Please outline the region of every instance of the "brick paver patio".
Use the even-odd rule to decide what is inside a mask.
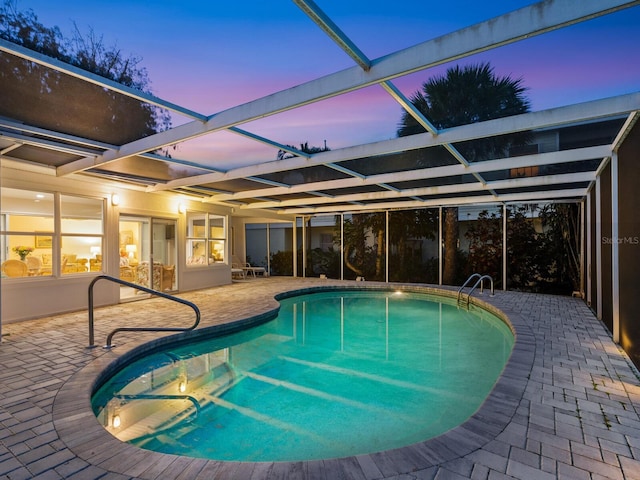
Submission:
[[[495,297],[478,297],[486,304],[507,314],[516,334],[514,352],[490,397],[469,421],[435,439],[396,450],[341,459],[288,463],[246,463],[209,461],[149,452],[118,441],[101,427],[91,412],[89,401],[92,385],[107,365],[144,343],[163,343],[157,333],[116,334],[114,349],[88,348],[87,311],[4,325],[0,352],[0,479],[226,479],[301,478],[334,480],[340,478],[367,479],[508,479],[640,479],[640,380],[638,372],[582,300],[572,298],[498,291]],[[181,294],[181,298],[195,302],[204,313],[200,329],[217,325],[227,328],[234,321],[270,312],[278,306],[273,295],[287,290],[356,283],[327,280],[271,277],[237,282],[231,285]],[[96,310],[96,343],[103,344],[108,332],[118,326],[148,325],[151,319],[173,319],[171,325],[190,325],[194,313],[184,306],[156,298]],[[359,286],[375,288],[375,284],[358,282]]]

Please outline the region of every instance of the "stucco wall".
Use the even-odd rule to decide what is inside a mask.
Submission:
[[[189,210],[229,215],[231,209],[184,198],[170,193],[147,193],[141,189],[123,188],[115,182],[99,181],[80,176],[58,177],[43,169],[31,172],[19,171],[3,165],[1,173],[2,187],[64,193],[106,199],[105,235],[103,249],[103,272],[114,277],[119,277],[118,224],[120,214],[150,216],[177,220],[178,259],[177,282],[179,292],[231,283],[230,265],[218,264],[196,268],[186,268],[185,240],[186,224],[186,215],[178,213],[178,205],[183,202]],[[65,275],[59,278],[46,276],[4,279],[0,282],[1,294],[1,322],[5,323],[31,319],[65,312],[86,310],[88,301],[87,288],[94,276],[91,272],[75,275]],[[96,306],[119,303],[119,287],[102,280],[96,284],[94,302]],[[114,192],[120,195],[120,205],[112,206],[109,200]]]

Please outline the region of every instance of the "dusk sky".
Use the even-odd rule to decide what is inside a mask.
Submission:
[[[280,90],[353,66],[353,61],[290,0],[179,1],[81,0],[16,0],[19,10],[32,9],[45,26],[58,26],[66,37],[71,36],[74,23],[83,34],[91,29],[109,45],[118,45],[126,55],[138,55],[149,74],[154,95],[204,114],[212,114]],[[458,61],[460,65],[489,61],[498,74],[522,78],[534,111],[612,96],[640,91],[640,7],[636,7]],[[450,0],[446,2],[357,0],[315,0],[318,5],[371,60],[535,2],[521,0],[484,1]],[[285,144],[323,146],[325,139],[330,149],[394,138],[402,110],[380,86],[374,87],[242,125],[244,129]],[[209,163],[223,169],[275,158],[275,150],[231,133],[222,132],[180,145],[174,157]],[[450,64],[394,80],[394,84],[410,97],[430,75],[442,74]],[[174,125],[185,120],[175,118]]]

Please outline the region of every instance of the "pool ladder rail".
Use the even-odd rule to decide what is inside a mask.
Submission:
[[[89,348],[95,347],[94,340],[94,308],[93,293],[94,285],[100,280],[106,280],[123,285],[157,296],[179,303],[189,306],[194,310],[196,317],[194,324],[189,327],[123,327],[117,328],[110,332],[107,337],[105,348],[113,348],[112,339],[115,333],[125,331],[173,332],[186,332],[194,329],[200,324],[201,314],[199,308],[193,303],[175,296],[171,295],[111,276],[107,275],[99,275],[90,282],[88,289],[88,312],[89,334]]]
[[[480,285],[480,293],[483,293],[484,289],[484,280],[490,280],[490,295],[492,298],[495,294],[493,280],[491,276],[487,275],[482,275],[478,273],[473,273],[464,283],[458,290],[457,295],[457,302],[459,305],[463,290],[473,279],[477,278],[476,282],[470,290],[467,295],[467,299],[466,304],[468,310],[469,306],[471,295],[476,288]]]

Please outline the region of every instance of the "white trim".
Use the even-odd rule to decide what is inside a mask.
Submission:
[[[585,297],[585,257],[586,259],[585,250],[585,201],[583,200],[580,204],[580,257],[579,280],[579,285],[581,297],[584,299]]]
[[[385,213],[385,282],[388,283],[389,281],[389,252],[390,254],[389,247],[389,210],[386,210]]]
[[[439,253],[439,285],[443,285],[443,207],[439,205],[439,230],[438,237],[439,247],[438,245]]]
[[[398,199],[411,197],[448,194],[466,192],[470,193],[484,191],[493,194],[492,190],[499,189],[508,189],[530,187],[534,186],[543,187],[549,185],[579,182],[589,182],[595,180],[595,172],[582,172],[577,173],[515,178],[489,182],[484,185],[477,183],[467,183],[407,189],[403,190],[388,190],[330,197],[330,202],[353,202],[389,199]],[[297,206],[302,205],[323,205],[327,203],[327,197],[294,199],[290,200],[256,202],[240,206],[239,209],[256,209]],[[553,190],[545,195],[553,197]]]
[[[601,185],[602,180],[600,176],[598,176],[595,183],[596,195],[596,209],[595,213],[596,229],[596,266],[595,270],[596,278],[596,300],[597,306],[596,311],[596,315],[598,319],[602,320],[602,237],[602,225],[601,210],[602,212]]]
[[[593,207],[591,199],[591,192],[589,191],[586,196],[586,297],[587,303],[590,307],[592,303],[592,258],[591,249],[594,239],[591,233],[592,226],[591,215]]]
[[[507,217],[507,205],[503,203],[503,265],[503,290],[507,292],[507,277],[508,271],[507,266],[508,262],[507,255],[508,250],[507,247],[507,230],[508,226]]]
[[[347,211],[351,212],[393,209],[401,209],[424,208],[442,206],[455,206],[475,204],[484,204],[532,202],[537,200],[539,202],[557,200],[563,198],[575,199],[576,202],[586,195],[587,188],[568,189],[536,192],[528,192],[502,195],[498,198],[490,194],[464,197],[442,198],[430,200],[411,200],[391,202],[378,202],[360,205],[350,204],[334,204],[309,208],[286,208],[278,211],[279,214],[308,214],[334,213],[338,211]]]
[[[0,50],[35,63],[52,69],[87,82],[138,100],[144,103],[149,103],[160,107],[165,108],[192,118],[204,121],[207,117],[194,111],[159,98],[153,95],[134,88],[128,87],[122,84],[53,58],[0,38]]]
[[[297,244],[298,246],[297,239],[297,219],[300,217],[294,217],[293,222],[293,232],[292,237],[293,249],[292,247],[293,255],[293,269],[292,276],[297,278],[297,253],[298,249]]]
[[[612,321],[613,339],[615,343],[620,343],[620,309],[619,296],[620,292],[619,285],[619,244],[617,240],[619,237],[619,197],[618,164],[618,155],[614,151],[611,157],[611,235],[612,240],[611,244],[612,252],[611,268],[612,282]]]
[[[541,166],[576,162],[591,158],[600,158],[610,156],[611,149],[609,145],[604,145],[570,150],[527,155],[519,157],[499,159],[473,163],[468,167],[459,164],[372,175],[365,177],[358,176],[353,178],[314,182],[282,187],[273,187],[249,190],[228,194],[216,194],[202,201],[206,202],[239,201],[243,199],[300,193],[373,185],[393,183],[423,179],[438,178],[461,175],[468,173],[479,173],[534,166]],[[224,181],[243,177],[234,170],[222,174]],[[152,187],[150,191],[160,190]]]
[[[523,131],[576,123],[603,117],[621,115],[640,108],[640,91],[630,94],[535,112],[470,124],[441,131],[437,136],[427,133],[419,134],[317,153],[308,158],[295,157],[286,159],[259,163],[233,169],[223,173],[210,173],[176,180],[148,187],[149,191],[165,190],[178,187],[254,176],[361,158],[371,157],[464,141]],[[72,163],[58,167],[58,175],[66,174],[76,170],[68,168]],[[464,170],[464,165],[453,165]],[[84,168],[92,168],[93,164]],[[474,168],[474,172],[482,171]]]

